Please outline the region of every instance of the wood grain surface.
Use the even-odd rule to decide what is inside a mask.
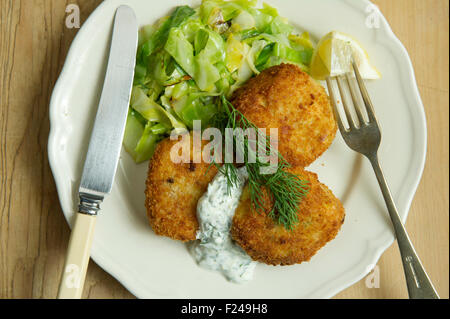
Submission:
[[[53,87],[63,65],[69,46],[78,30],[65,28],[66,6],[72,3],[80,5],[82,23],[101,1],[97,0],[0,0],[0,248],[0,298],[52,298],[56,296],[69,236],[69,229],[62,214],[47,157],[47,142],[49,131],[49,101]],[[412,59],[426,112],[428,127],[428,151],[425,171],[407,221],[407,228],[418,253],[442,298],[449,298],[449,70],[449,0],[375,0],[377,4],[390,23],[394,31],[406,47]],[[380,288],[367,288],[365,279],[338,294],[335,298],[408,298],[398,247],[395,243],[383,255],[378,263],[380,278]],[[84,291],[84,298],[135,298],[111,276],[91,262]]]

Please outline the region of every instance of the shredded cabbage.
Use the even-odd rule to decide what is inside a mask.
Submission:
[[[124,141],[125,148],[136,162],[148,160],[152,155],[157,142],[169,135],[171,131],[181,132],[192,128],[194,120],[200,120],[205,128],[217,112],[217,100],[220,95],[229,96],[251,78],[267,68],[282,63],[293,63],[308,71],[314,49],[308,33],[297,34],[292,26],[278,14],[278,10],[265,3],[261,8],[257,8],[257,0],[203,0],[199,8],[194,9],[188,6],[176,7],[168,17],[163,18],[155,24],[143,27],[140,31],[134,84]]]

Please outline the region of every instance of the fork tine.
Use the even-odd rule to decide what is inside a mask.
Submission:
[[[372,103],[366,88],[363,80],[356,64],[353,60],[352,62],[353,68],[354,69],[358,85],[360,89],[361,93],[369,119],[369,122],[377,122],[374,111]]]
[[[347,119],[350,129],[355,129],[356,127],[356,125],[352,116],[349,109],[349,104],[347,100],[347,97],[344,91],[344,87],[342,81],[343,83],[341,76],[338,76],[337,79],[338,86],[341,97],[342,102],[343,106]]]
[[[341,132],[346,132],[347,130],[344,126],[337,108],[335,94],[334,95],[334,90],[332,86],[331,79],[330,77],[327,77],[326,81],[327,83],[328,89],[330,96],[332,106],[335,119],[337,121],[339,128]]]
[[[346,74],[346,79],[350,92],[353,102],[354,107],[359,121],[361,127],[365,122],[366,122],[363,115],[361,111],[361,107],[359,101],[357,97],[357,93],[350,79],[349,73]]]

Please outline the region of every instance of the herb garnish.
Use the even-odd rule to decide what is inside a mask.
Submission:
[[[265,147],[269,155],[271,150],[278,158],[278,166],[274,174],[261,174],[261,168],[267,167],[271,164],[263,161],[258,153],[249,146],[249,141],[247,137],[244,138],[244,146],[242,151],[244,156],[244,164],[247,170],[249,178],[248,181],[251,201],[255,209],[258,213],[263,213],[267,204],[263,192],[264,187],[267,189],[269,197],[273,205],[269,215],[273,220],[282,225],[288,230],[292,230],[298,222],[297,209],[299,204],[309,191],[308,181],[302,180],[296,175],[284,170],[291,166],[282,156],[279,152],[273,150],[269,137],[265,136]],[[225,137],[225,128],[230,128],[234,129],[239,128],[245,130],[250,128],[261,134],[257,127],[240,112],[222,95],[221,98],[221,111],[216,117],[212,127],[218,128]],[[227,179],[228,189],[238,184],[239,178],[236,166],[232,163],[224,163],[221,167],[218,163],[213,163],[218,169]],[[252,163],[248,161],[249,156],[253,156],[257,159]],[[234,134],[233,139],[234,144],[237,145],[236,137]]]

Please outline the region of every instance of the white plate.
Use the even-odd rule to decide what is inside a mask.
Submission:
[[[156,236],[148,225],[144,204],[144,186],[147,164],[135,165],[127,154],[123,151],[112,194],[105,199],[98,221],[91,256],[97,263],[116,278],[138,298],[328,298],[361,279],[366,275],[382,254],[393,242],[394,236],[381,194],[369,162],[349,149],[338,135],[331,148],[310,167],[343,203],[346,209],[346,220],[338,236],[307,263],[285,267],[258,265],[252,282],[242,285],[228,283],[221,275],[199,268],[189,254],[184,244],[165,238]],[[368,28],[366,24],[370,13],[370,1],[312,0],[273,0],[269,2],[278,8],[281,15],[288,18],[298,28],[307,30],[317,39],[332,30],[338,30],[352,35],[360,41],[370,54],[372,62],[381,71],[383,79],[367,84],[382,127],[383,139],[380,151],[380,159],[403,221],[405,220],[424,167],[426,148],[426,122],[411,63],[406,50],[392,32],[384,17],[379,16],[379,28]],[[51,121],[51,132],[49,140],[49,157],[63,211],[69,222],[77,206],[77,192],[83,164],[104,77],[107,52],[115,9],[121,4],[127,4],[134,8],[140,25],[152,23],[172,10],[174,6],[184,4],[197,5],[199,1],[173,0],[158,1],[136,0],[105,0],[94,12],[79,31],[71,47],[66,63],[54,90],[50,105]]]

